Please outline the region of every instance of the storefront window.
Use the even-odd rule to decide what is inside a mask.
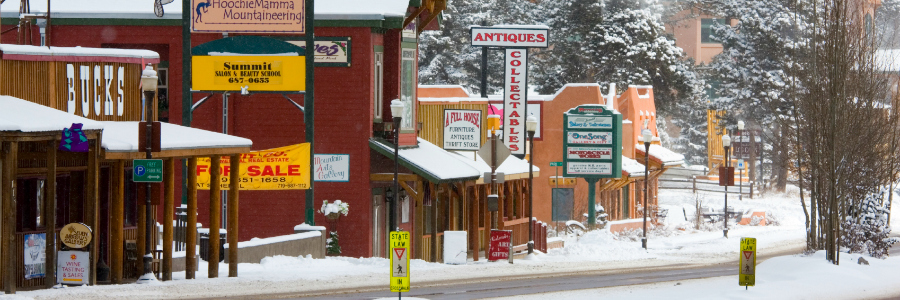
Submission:
[[[375,52],[374,80],[373,84],[374,88],[374,93],[373,97],[374,101],[374,119],[377,121],[381,121],[383,118],[383,81],[383,52]]]
[[[728,25],[727,24],[725,19],[708,19],[704,18],[706,19],[701,19],[701,43],[720,43],[712,39],[713,33],[712,28],[714,24]]]
[[[400,99],[405,106],[401,124],[401,129],[406,130],[414,130],[415,118],[415,108],[414,103],[416,83],[415,80],[415,55],[416,49],[402,49],[401,76],[401,86]]]

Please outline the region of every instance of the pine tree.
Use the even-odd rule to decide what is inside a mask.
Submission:
[[[330,234],[330,238],[327,239],[326,244],[326,254],[335,256],[341,254],[341,248],[339,244],[339,239],[338,232],[336,231],[331,231]]]

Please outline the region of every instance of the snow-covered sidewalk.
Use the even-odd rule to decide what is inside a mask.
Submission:
[[[410,268],[412,287],[451,284],[455,282],[481,282],[519,277],[581,272],[597,272],[635,268],[657,267],[678,264],[690,266],[724,263],[737,263],[740,237],[757,237],[760,257],[778,253],[797,253],[804,245],[804,219],[798,198],[790,195],[778,195],[749,200],[729,199],[729,205],[741,211],[749,209],[766,209],[776,226],[737,226],[730,228],[728,240],[722,236],[721,223],[706,225],[702,230],[695,230],[686,222],[682,211],[690,212],[698,196],[704,202],[704,206],[724,206],[722,194],[695,195],[688,192],[663,192],[660,196],[661,207],[670,209],[665,227],[653,231],[649,238],[649,250],[644,251],[635,236],[618,236],[603,230],[591,232],[579,237],[565,237],[566,248],[552,250],[528,260],[517,260],[511,265],[505,262],[470,261],[465,265],[449,265],[412,260]],[[219,278],[208,280],[205,263],[201,262],[197,280],[184,280],[184,272],[174,273],[172,281],[146,285],[131,284],[94,286],[20,292],[16,295],[3,295],[2,299],[158,299],[231,297],[264,294],[300,294],[334,290],[388,290],[389,260],[381,258],[330,257],[325,259],[277,256],[265,258],[260,264],[239,264],[239,278],[227,278],[228,264],[220,264]],[[806,265],[778,258],[760,265],[756,290],[773,282],[790,282],[785,278],[804,281]],[[889,267],[896,269],[896,261],[869,259],[872,264],[869,269]],[[795,264],[795,268],[780,268],[778,277],[771,274],[769,265]],[[736,278],[707,279],[727,282],[729,288],[737,287]],[[810,264],[825,263],[824,259],[809,258]],[[691,289],[703,289],[706,281],[698,280],[700,286]],[[856,270],[856,266],[847,266],[846,271]],[[810,267],[810,273],[822,270]],[[629,293],[626,287],[622,287],[621,293]],[[681,285],[694,284],[687,280]],[[807,276],[812,280],[820,277]],[[728,296],[732,294],[709,294]],[[852,255],[841,255],[848,259]]]

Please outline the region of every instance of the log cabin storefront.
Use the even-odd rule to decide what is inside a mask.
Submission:
[[[0,45],[0,95],[0,129],[2,224],[0,251],[0,281],[6,293],[15,292],[16,288],[41,288],[56,284],[55,252],[66,246],[58,242],[58,231],[67,223],[83,223],[91,229],[87,283],[107,282],[120,283],[135,279],[144,273],[140,260],[144,255],[145,228],[144,193],[137,192],[141,185],[132,182],[131,160],[146,157],[138,145],[138,122],[146,111],[150,120],[157,119],[156,109],[144,109],[139,85],[143,65],[157,63],[160,57],[153,51],[137,50]],[[152,156],[163,160],[163,182],[152,200],[151,211],[164,210],[163,227],[163,241],[157,240],[154,228],[150,230],[155,245],[163,245],[153,266],[163,279],[170,279],[173,271],[173,231],[175,172],[176,161],[184,159],[195,165],[197,158],[231,156],[233,161],[240,153],[249,152],[252,142],[247,139],[163,122],[160,127],[160,148]],[[45,234],[44,275],[26,279],[25,254],[25,237],[30,234]],[[85,152],[65,152],[63,131],[80,123],[88,145]],[[198,265],[195,255],[183,257],[190,279]],[[188,212],[195,217],[197,208],[196,190],[189,191]],[[194,249],[192,231],[188,230],[188,249]],[[188,228],[195,228],[196,218],[188,218]],[[229,193],[230,200],[237,204],[237,193]],[[229,226],[236,226],[238,218],[229,218]],[[151,99],[149,107],[155,107],[156,99]],[[212,172],[217,179],[223,175],[218,172]],[[215,192],[209,201],[217,201]],[[236,254],[231,262],[236,268]],[[237,241],[236,233],[229,243]]]

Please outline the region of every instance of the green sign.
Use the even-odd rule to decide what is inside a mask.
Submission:
[[[591,104],[587,105],[581,105],[571,109],[564,114],[563,177],[602,178],[620,178],[622,161],[622,115],[615,111],[610,110],[604,105]]]
[[[559,167],[563,166],[563,162],[550,162],[550,166],[553,167]]]
[[[163,172],[163,161],[160,159],[135,159],[133,162],[133,182],[162,182]]]

